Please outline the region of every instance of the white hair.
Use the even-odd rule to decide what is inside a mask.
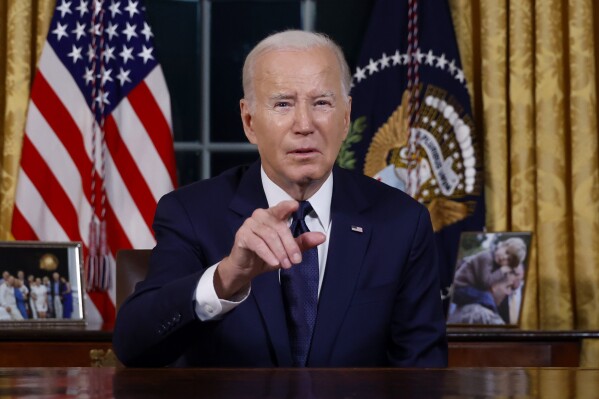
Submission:
[[[508,258],[508,263],[510,267],[514,268],[524,261],[526,254],[527,250],[526,245],[522,239],[517,237],[513,237],[504,241],[500,241],[497,245],[497,249],[505,247]]]
[[[244,63],[242,75],[242,81],[245,101],[248,101],[250,107],[252,110],[255,98],[253,83],[255,63],[259,56],[270,51],[283,50],[306,50],[319,47],[330,49],[335,55],[339,65],[342,91],[343,96],[346,102],[348,99],[351,86],[351,77],[350,70],[342,50],[334,41],[324,34],[298,30],[287,30],[281,32],[275,33],[267,37],[258,43],[250,52],[246,58]]]

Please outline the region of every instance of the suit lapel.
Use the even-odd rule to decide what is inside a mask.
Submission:
[[[262,320],[270,338],[279,366],[290,367],[292,363],[289,339],[278,273],[274,272],[269,272],[256,277],[252,282],[251,298],[247,300],[254,300],[262,316]],[[230,204],[231,213],[229,223],[234,234],[248,217],[258,208],[267,208],[268,204],[262,186],[260,174],[260,163],[256,162],[250,166],[241,179],[237,191]]]
[[[332,226],[325,274],[320,293],[317,318],[308,362],[309,366],[325,366],[329,364],[330,356],[338,333],[353,295],[370,239],[372,229],[371,225],[361,212],[370,205],[351,177],[341,171],[337,171],[334,175],[334,183],[331,210]]]

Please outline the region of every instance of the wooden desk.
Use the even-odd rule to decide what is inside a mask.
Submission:
[[[94,349],[109,350],[112,346],[112,332],[95,328],[77,327],[63,327],[54,329],[50,328],[10,329],[0,329],[0,367],[86,367],[91,365],[90,350]]]
[[[449,348],[449,367],[576,367],[580,365],[580,352],[583,339],[599,339],[599,332],[595,331],[528,331],[513,329],[471,328],[448,328]]]
[[[449,367],[577,367],[580,363],[580,350],[582,339],[594,338],[599,340],[599,332],[587,331],[524,331],[513,329],[462,329],[450,328],[448,332],[449,348]],[[0,330],[0,367],[85,367],[91,365],[90,350],[94,349],[107,350],[111,348],[112,333],[108,330],[101,330],[90,328],[63,328],[55,330],[49,329],[26,330],[4,329]]]
[[[248,398],[422,398],[494,398],[498,397],[555,398],[593,398],[598,394],[599,369],[578,369],[574,368],[552,369],[539,368],[415,370],[399,369],[124,369],[101,368],[0,368],[0,397],[33,397],[144,398],[181,398],[194,397],[243,399]]]

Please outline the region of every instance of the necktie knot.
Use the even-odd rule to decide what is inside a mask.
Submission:
[[[293,219],[296,220],[304,220],[305,216],[307,216],[313,209],[313,208],[309,201],[300,201],[299,205],[298,210],[293,213]]]
[[[292,223],[290,228],[295,238],[296,237],[306,232],[310,231],[307,226],[305,222],[305,218],[313,209],[313,208],[309,201],[301,201],[298,208],[292,215]]]

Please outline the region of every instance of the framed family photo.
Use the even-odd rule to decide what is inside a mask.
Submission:
[[[29,241],[0,241],[0,271],[2,275],[0,281],[0,327],[24,327],[29,325],[40,326],[85,324],[82,282],[82,244],[78,242],[61,243]]]
[[[451,325],[504,326],[517,327],[520,323],[520,319],[529,261],[532,236],[531,232],[463,232],[460,238],[458,256],[451,288],[451,297],[448,312],[447,323]]]

